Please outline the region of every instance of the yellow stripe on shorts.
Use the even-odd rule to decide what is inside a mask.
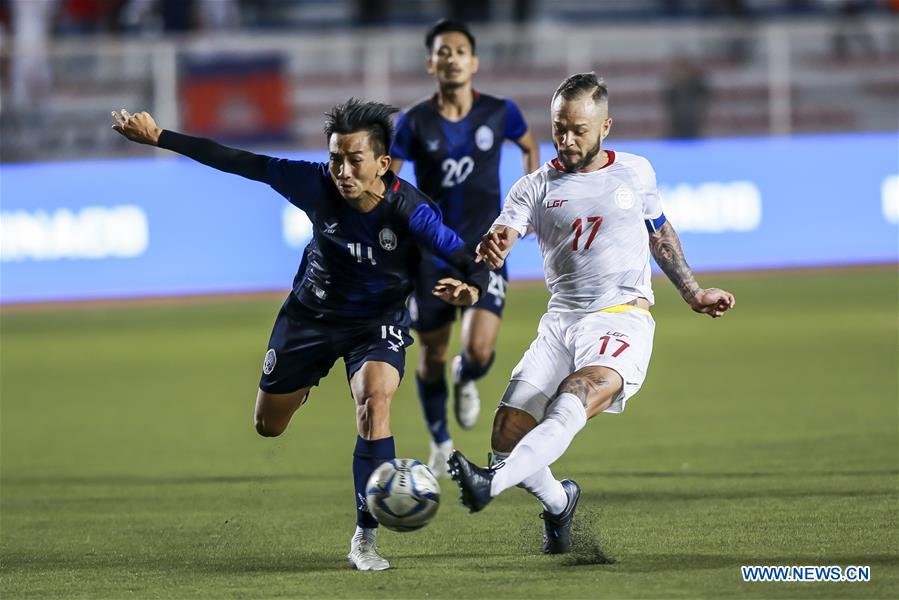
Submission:
[[[617,313],[626,312],[634,310],[650,313],[650,311],[641,307],[630,305],[624,304],[620,304],[601,309],[594,312]]]

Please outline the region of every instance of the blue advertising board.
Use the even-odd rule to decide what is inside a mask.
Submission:
[[[305,216],[265,185],[215,171],[184,158],[170,157],[0,166],[0,301],[5,303],[33,301],[288,289],[312,230]],[[899,137],[896,133],[870,134],[683,141],[613,142],[609,148],[645,155],[655,167],[666,214],[680,234],[689,262],[697,271],[899,262]],[[512,279],[541,279],[543,263],[535,239],[522,240],[509,258]],[[519,152],[511,145],[502,157],[501,180],[504,194],[522,173]],[[278,154],[308,160],[325,160],[324,152]],[[544,160],[554,156],[553,147],[547,144],[541,149]],[[402,176],[415,180],[407,163]]]

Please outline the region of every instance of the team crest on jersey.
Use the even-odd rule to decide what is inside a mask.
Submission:
[[[276,353],[274,349],[269,349],[265,356],[263,367],[263,371],[265,375],[270,375],[273,371],[276,365],[277,360]]]
[[[482,151],[486,151],[492,148],[494,143],[494,133],[488,126],[482,125],[476,130],[475,137],[475,145]]]
[[[390,228],[383,228],[379,233],[379,241],[382,248],[387,251],[391,251],[397,248],[397,238],[395,233]]]
[[[625,210],[632,208],[635,202],[635,196],[632,190],[625,186],[621,186],[614,192],[614,200],[617,206],[622,209]]]
[[[429,152],[436,152],[439,148],[440,142],[439,137],[438,139],[426,140],[427,148]]]

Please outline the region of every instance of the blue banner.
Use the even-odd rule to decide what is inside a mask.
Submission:
[[[0,301],[7,302],[288,289],[312,230],[305,216],[265,185],[224,174],[182,158],[164,158],[0,166]],[[899,261],[899,138],[896,133],[719,140],[622,142],[608,143],[609,148],[647,156],[656,169],[665,212],[681,236],[689,263],[698,271],[850,264]],[[542,260],[535,239],[526,239],[518,243],[509,260],[512,278],[542,278]],[[522,175],[519,152],[511,145],[504,154],[500,169],[503,193]],[[308,160],[325,160],[324,152],[278,154]],[[544,160],[555,156],[551,145],[541,148]],[[410,164],[401,174],[414,181]]]

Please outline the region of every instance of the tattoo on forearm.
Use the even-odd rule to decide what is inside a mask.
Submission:
[[[588,371],[582,371],[574,374],[563,381],[559,388],[559,393],[569,393],[577,396],[586,407],[588,403],[588,399],[591,393],[598,391],[604,386],[610,384],[609,380],[602,376]]]
[[[665,222],[657,231],[650,233],[650,251],[658,265],[676,287],[683,298],[688,301],[692,298],[700,288],[694,277],[691,269],[687,263],[677,234],[669,222]]]

